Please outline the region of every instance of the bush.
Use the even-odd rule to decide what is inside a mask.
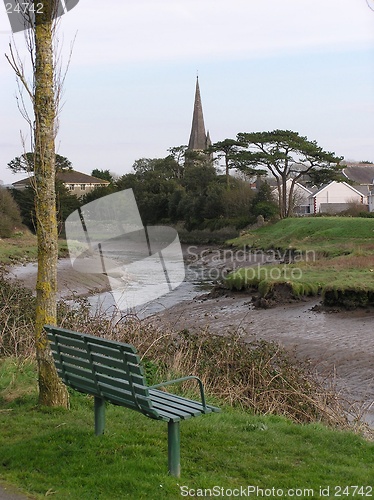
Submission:
[[[11,237],[15,229],[16,228],[21,226],[22,224],[21,216],[19,208],[17,204],[10,193],[6,188],[0,187],[0,238],[7,238]]]
[[[34,355],[34,341],[33,336],[35,312],[35,300],[31,291],[25,288],[19,282],[6,278],[5,274],[0,274],[0,356],[21,356],[26,357]]]
[[[303,364],[297,361],[275,343],[262,341],[247,342],[237,333],[226,332],[221,336],[211,334],[207,329],[194,332],[186,330],[178,332],[169,331],[130,315],[122,318],[111,318],[104,314],[90,315],[89,303],[84,299],[79,299],[74,308],[61,301],[58,310],[58,324],[62,327],[132,344],[136,347],[144,363],[148,380],[155,383],[193,373],[202,379],[208,394],[224,401],[228,404],[250,410],[258,414],[276,414],[285,416],[297,422],[309,422],[320,421],[334,425],[347,425],[341,404],[333,391],[324,389]],[[35,300],[31,293],[17,283],[2,276],[0,280],[1,289],[0,298],[0,356],[29,357],[35,356],[34,325]],[[187,381],[182,388],[184,393],[193,390]]]

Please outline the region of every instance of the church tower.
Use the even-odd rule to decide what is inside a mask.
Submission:
[[[188,145],[188,150],[193,151],[203,151],[208,148],[211,144],[209,133],[209,131],[206,135],[205,129],[202,106],[199,84],[198,76],[197,75],[193,117],[190,137]]]

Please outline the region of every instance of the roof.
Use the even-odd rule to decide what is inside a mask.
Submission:
[[[363,185],[374,184],[374,165],[366,164],[359,164],[357,165],[352,165],[346,166],[343,170],[343,174],[349,179],[359,184]]]
[[[326,184],[323,186],[318,190],[311,195],[313,198],[319,194],[327,188],[333,184],[340,184],[345,186],[349,188],[357,194],[358,194],[361,196],[364,194],[357,189],[349,184],[345,182],[343,182],[331,181],[330,183]]]
[[[105,180],[86,174],[72,170],[68,170],[70,171],[57,172],[55,177],[65,183],[73,183],[80,184],[84,183],[89,184],[109,184],[109,181]]]
[[[56,178],[67,184],[71,183],[72,184],[95,184],[108,185],[110,181],[108,181],[79,172],[72,170],[67,171],[59,172],[56,173]],[[13,187],[28,185],[33,178],[33,176],[31,176],[12,183]]]
[[[313,191],[302,184],[296,181],[294,184],[294,187],[298,188],[305,191],[308,195],[308,196],[314,193],[313,192]],[[277,190],[278,188],[277,184],[274,178],[274,182],[270,183],[269,184],[272,189],[273,192]],[[289,178],[286,182],[287,186],[290,186],[293,180],[294,179]],[[271,179],[273,178],[269,178],[269,180]]]

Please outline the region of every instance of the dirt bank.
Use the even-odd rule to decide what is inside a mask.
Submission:
[[[178,330],[186,328],[193,329],[207,328],[213,333],[223,334],[229,330],[241,331],[244,338],[272,340],[295,352],[299,358],[308,360],[320,376],[335,384],[343,396],[364,404],[369,408],[367,418],[374,427],[374,313],[373,309],[331,313],[312,310],[319,303],[319,299],[281,304],[274,308],[266,309],[255,309],[250,294],[229,292],[215,297],[200,294],[194,300],[184,301],[160,312],[147,319],[159,325],[166,325]],[[194,269],[204,269],[204,277],[213,281],[229,269],[246,265],[253,265],[268,259],[266,254],[246,255],[239,253],[235,255],[226,249],[190,246],[184,248],[187,266],[194,266]],[[108,290],[108,283],[104,275],[83,275],[72,269],[68,259],[61,259],[58,266],[59,294],[65,298],[75,295],[88,295],[100,291]],[[36,264],[29,264],[11,269],[12,274],[30,288],[35,288]]]
[[[58,294],[59,298],[67,299],[80,296],[88,296],[105,291],[110,290],[109,282],[106,276],[102,274],[83,274],[73,269],[71,265],[70,260],[66,258],[58,261],[57,271],[58,279]],[[11,266],[6,268],[9,277],[16,279],[23,283],[25,287],[35,290],[37,271],[37,262],[31,262],[23,265]]]
[[[319,312],[311,310],[319,302],[315,300],[285,304],[269,309],[254,309],[250,294],[230,293],[216,298],[197,297],[193,300],[176,305],[147,319],[158,325],[164,325],[178,330],[186,328],[193,329],[207,328],[213,333],[223,334],[227,331],[238,331],[248,340],[261,339],[276,342],[294,352],[297,357],[308,360],[311,366],[328,383],[335,384],[342,396],[357,402],[357,408],[363,403],[368,410],[367,419],[374,426],[374,346],[373,331],[374,311],[342,312],[335,313]]]

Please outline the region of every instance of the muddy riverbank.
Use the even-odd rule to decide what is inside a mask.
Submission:
[[[251,294],[226,292],[216,295],[197,291],[189,295],[178,294],[174,300],[171,292],[165,306],[161,305],[156,313],[144,320],[176,330],[189,329],[207,329],[213,333],[224,334],[228,331],[239,331],[243,337],[249,340],[260,339],[276,342],[294,352],[299,359],[308,360],[310,367],[329,384],[334,384],[344,399],[350,399],[356,403],[356,411],[361,406],[366,409],[366,419],[374,427],[374,309],[343,312],[319,312],[315,307],[321,301],[315,298],[305,301],[296,301],[279,304],[275,308],[263,309],[254,308]],[[236,257],[226,249],[190,246],[184,249],[186,260],[187,274],[191,282],[205,280],[209,284],[213,283],[229,270],[245,265],[254,265],[275,258],[266,254],[244,254],[236,253]],[[66,298],[76,295],[90,295],[110,289],[105,276],[95,275],[83,275],[72,269],[69,260],[65,259],[59,262],[58,270],[59,292],[60,296]],[[10,269],[12,275],[31,288],[35,288],[36,270],[36,263]]]
[[[374,426],[374,352],[373,331],[374,311],[350,313],[345,312],[331,313],[314,311],[317,300],[285,304],[269,309],[254,309],[250,294],[232,293],[215,298],[197,297],[193,300],[179,304],[160,312],[148,319],[157,325],[180,330],[185,328],[196,330],[203,328],[221,335],[229,331],[239,331],[244,339],[274,341],[291,351],[300,359],[308,361],[310,367],[328,384],[334,384],[342,397],[356,403],[356,411],[363,405],[367,412],[367,419]]]

